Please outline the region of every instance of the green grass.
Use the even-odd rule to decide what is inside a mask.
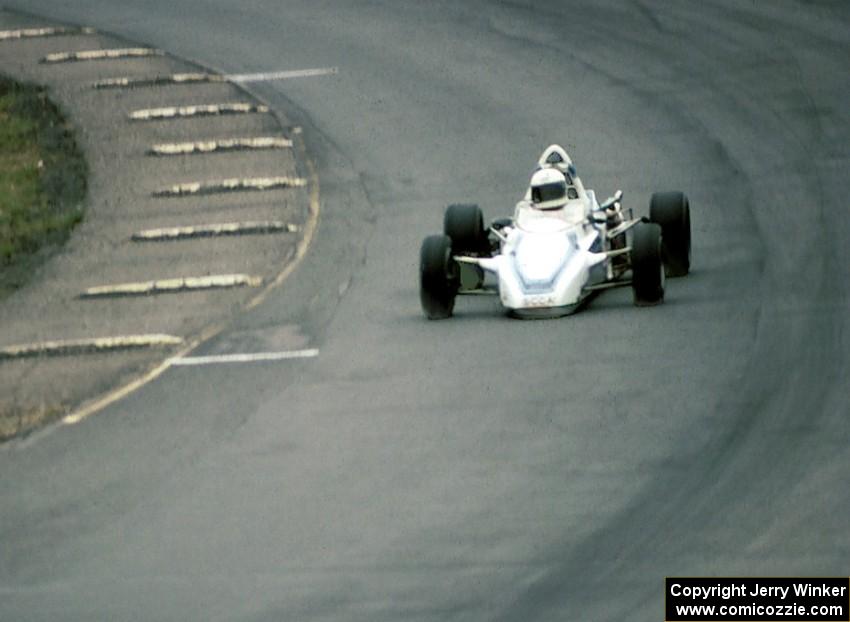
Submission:
[[[76,144],[72,128],[64,119],[60,111],[49,99],[44,90],[32,85],[22,84],[0,77],[0,298],[4,297],[22,285],[41,262],[66,240],[71,230],[83,217],[87,171],[85,162]]]

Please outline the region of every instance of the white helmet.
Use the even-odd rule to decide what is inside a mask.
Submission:
[[[567,185],[565,175],[555,168],[545,168],[534,172],[530,184],[531,203],[534,208],[545,210],[561,209],[567,202]]]

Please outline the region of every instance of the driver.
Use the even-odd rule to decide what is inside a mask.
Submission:
[[[532,205],[536,209],[545,211],[562,209],[567,204],[567,180],[562,172],[553,168],[537,170],[531,178],[530,187],[530,196]]]
[[[584,206],[581,202],[571,201],[568,192],[569,185],[566,176],[558,168],[552,167],[538,169],[532,176],[529,189],[525,199],[516,205],[515,220],[519,226],[531,219],[542,218],[556,218],[571,223],[580,223],[586,219]]]

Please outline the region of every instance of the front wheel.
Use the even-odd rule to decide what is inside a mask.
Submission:
[[[426,237],[422,244],[420,255],[420,297],[422,308],[427,318],[432,320],[449,318],[452,314],[455,300],[459,285],[459,268],[457,262],[453,259],[451,239],[444,235],[434,235]]]
[[[660,225],[649,223],[639,223],[632,229],[632,247],[631,252],[632,284],[635,306],[648,306],[663,303],[665,274],[662,258],[662,231]]]
[[[666,275],[670,277],[676,277],[688,275],[690,269],[691,249],[691,232],[688,196],[681,192],[659,192],[652,195],[650,205],[650,221],[659,225],[662,230],[662,257],[665,264]]]

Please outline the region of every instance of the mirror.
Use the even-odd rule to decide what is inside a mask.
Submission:
[[[617,190],[612,197],[605,200],[599,207],[604,210],[608,210],[613,207],[614,209],[619,211],[621,208],[620,202],[623,196],[623,190]]]

